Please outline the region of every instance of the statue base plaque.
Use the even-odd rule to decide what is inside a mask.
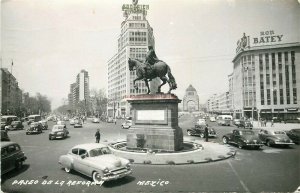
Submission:
[[[134,96],[128,99],[128,101],[131,105],[131,108],[133,116],[132,123],[132,127],[128,130],[127,139],[127,149],[145,149],[158,150],[169,151],[169,152],[181,150],[183,147],[183,136],[182,129],[178,125],[178,103],[182,102],[175,96],[177,95],[169,94],[153,94],[149,95],[140,95]]]

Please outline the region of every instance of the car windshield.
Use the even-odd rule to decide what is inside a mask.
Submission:
[[[16,124],[20,123],[20,121],[13,121],[12,124]]]
[[[33,122],[35,123],[31,123],[30,126],[34,126],[34,127],[39,125],[37,124],[39,123]]]
[[[254,135],[254,132],[252,131],[239,131],[240,135]]]
[[[90,157],[94,157],[106,154],[111,154],[111,152],[109,148],[108,147],[104,147],[102,148],[98,148],[91,150],[90,149],[89,155],[90,153]]]
[[[62,131],[63,130],[63,126],[54,126],[52,130],[53,131]]]
[[[283,131],[274,131],[274,134],[277,135],[281,134],[285,134],[285,132]]]

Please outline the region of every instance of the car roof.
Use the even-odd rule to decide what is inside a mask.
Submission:
[[[0,146],[3,147],[4,147],[14,144],[18,144],[15,142],[10,142],[12,141],[7,142],[5,141],[1,141],[0,145],[1,144]]]
[[[88,143],[86,144],[80,144],[73,147],[72,149],[76,148],[80,148],[88,150],[88,151],[92,149],[106,147],[108,146],[103,144],[97,143]]]

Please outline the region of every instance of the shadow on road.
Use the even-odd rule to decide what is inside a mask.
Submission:
[[[11,178],[13,178],[24,172],[29,169],[30,165],[28,164],[24,164],[22,168],[18,170],[15,169],[1,176],[1,184],[2,184],[7,180]]]
[[[118,186],[123,186],[121,185],[127,184],[133,182],[136,178],[132,176],[127,176],[116,180],[108,181],[103,184],[103,187],[108,188],[112,188]]]

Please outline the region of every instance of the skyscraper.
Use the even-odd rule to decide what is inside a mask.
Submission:
[[[134,58],[142,60],[146,60],[145,59],[149,44],[155,48],[155,42],[153,34],[153,30],[146,18],[148,8],[149,10],[149,5],[138,5],[137,1],[133,1],[133,4],[129,5],[125,4],[122,8],[125,19],[121,24],[121,33],[118,39],[118,51],[108,62],[108,89],[107,87],[109,103],[107,110],[108,116],[130,116],[130,106],[126,100],[126,99],[132,95],[147,93],[147,88],[145,85],[144,81],[137,81],[136,83],[139,87],[138,91],[134,89],[133,81],[136,77],[135,71],[129,71],[127,62],[129,58]],[[156,92],[157,88],[160,83],[160,80],[156,78],[150,82],[150,88],[152,92]]]

